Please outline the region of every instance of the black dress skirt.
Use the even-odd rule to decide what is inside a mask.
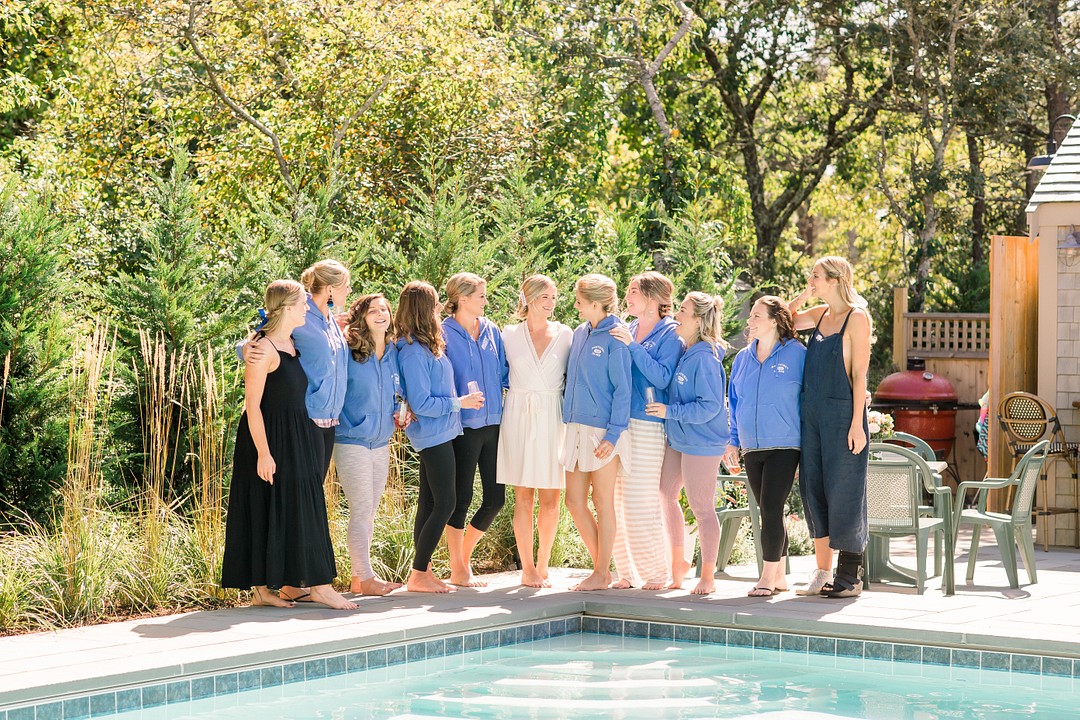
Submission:
[[[226,588],[312,586],[330,583],[337,573],[328,525],[321,470],[318,429],[308,416],[305,404],[306,376],[297,356],[279,351],[280,367],[268,374],[260,406],[270,453],[277,465],[273,485],[266,482],[257,475],[258,454],[251,436],[246,412],[241,418],[235,444],[232,479],[229,497],[221,587]]]

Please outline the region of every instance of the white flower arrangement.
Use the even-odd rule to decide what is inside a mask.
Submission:
[[[867,415],[868,427],[871,437],[875,441],[886,440],[894,435],[894,419],[892,415],[878,411],[870,410]]]

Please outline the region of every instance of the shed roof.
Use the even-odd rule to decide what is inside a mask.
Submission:
[[[1034,191],[1025,212],[1032,213],[1043,203],[1080,202],[1080,122],[1074,122]]]

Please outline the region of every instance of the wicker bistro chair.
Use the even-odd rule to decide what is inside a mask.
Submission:
[[[1043,464],[1039,482],[1036,515],[1045,518],[1051,515],[1071,513],[1078,515],[1074,523],[1075,533],[1075,546],[1080,548],[1080,482],[1078,478],[1078,451],[1080,444],[1066,442],[1056,411],[1048,403],[1037,396],[1024,392],[1014,392],[1005,396],[998,405],[998,421],[1005,436],[1015,464],[1040,441],[1048,441],[1047,463]],[[1047,468],[1050,463],[1064,459],[1072,472],[1072,507],[1050,507],[1047,477]],[[1048,550],[1049,541],[1047,525],[1044,520],[1042,537],[1044,551]]]
[[[1021,557],[1027,571],[1030,583],[1035,584],[1037,580],[1032,533],[1032,507],[1037,484],[1044,470],[1050,444],[1045,440],[1038,443],[1023,456],[1009,478],[962,482],[958,489],[954,511],[954,529],[966,524],[974,526],[968,560],[966,578],[969,584],[973,579],[982,526],[987,524],[994,530],[1002,560],[1011,588],[1019,588],[1016,546],[1019,545]],[[990,512],[986,510],[987,490],[1016,486],[1012,507],[1008,513]],[[976,508],[963,509],[964,494],[970,488],[978,491]]]
[[[892,444],[872,443],[869,450],[871,459],[868,464],[867,495],[869,530],[871,537],[884,544],[893,537],[914,535],[916,540],[916,557],[917,567],[915,581],[917,592],[923,594],[925,586],[927,549],[930,533],[939,534],[944,544],[945,556],[942,587],[946,595],[954,594],[954,535],[950,513],[945,513],[943,517],[927,517],[919,510],[924,486],[934,486],[929,479],[932,473],[925,461],[915,452]],[[951,491],[946,487],[935,487],[933,494],[951,495]]]

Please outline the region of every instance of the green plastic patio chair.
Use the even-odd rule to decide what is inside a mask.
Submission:
[[[978,481],[964,481],[958,488],[954,507],[955,531],[962,525],[973,525],[966,577],[970,584],[973,580],[982,526],[987,525],[993,529],[1011,588],[1019,588],[1016,546],[1020,547],[1021,557],[1031,584],[1037,583],[1032,526],[1032,509],[1035,491],[1045,464],[1050,443],[1044,439],[1025,453],[1009,478]],[[987,491],[1004,488],[1016,486],[1011,509],[1006,513],[986,511]],[[963,509],[963,499],[968,489],[977,490],[977,507]]]
[[[737,539],[743,518],[749,518],[751,523],[751,534],[754,541],[756,559],[759,575],[763,568],[763,560],[761,540],[759,510],[750,487],[746,486],[747,506],[735,508],[717,507],[716,512],[721,531],[718,557],[716,567],[716,573],[723,572],[728,564]],[[733,481],[746,484],[746,474],[732,475],[717,474],[717,490],[718,496],[724,481]],[[790,558],[786,558],[785,572],[790,574]],[[700,575],[701,558],[699,552],[697,560],[698,574]]]
[[[938,493],[934,488],[944,487],[942,475],[933,471],[927,480],[932,484],[925,484],[926,496],[932,501],[929,505],[920,503],[919,510],[924,516],[944,519],[947,514],[952,514],[952,503],[951,494]],[[912,434],[901,432],[896,432],[886,442],[904,447],[914,452],[927,462],[934,462],[938,460],[936,451],[924,440]],[[942,571],[942,544],[939,539],[941,535],[935,534],[934,551],[934,576],[940,575]]]
[[[954,537],[951,515],[945,512],[944,517],[926,517],[919,509],[924,487],[936,495],[952,494],[947,487],[935,488],[929,479],[932,474],[924,459],[911,450],[893,444],[881,443],[870,443],[867,483],[867,498],[869,529],[870,535],[880,543],[888,543],[891,538],[911,535],[915,536],[917,569],[914,579],[917,592],[922,595],[925,588],[927,547],[931,533],[940,535],[944,545],[943,591],[947,595],[954,594],[954,574],[952,561],[954,554]],[[886,545],[879,545],[882,564],[887,562]],[[880,573],[884,568],[878,567],[872,569]]]

